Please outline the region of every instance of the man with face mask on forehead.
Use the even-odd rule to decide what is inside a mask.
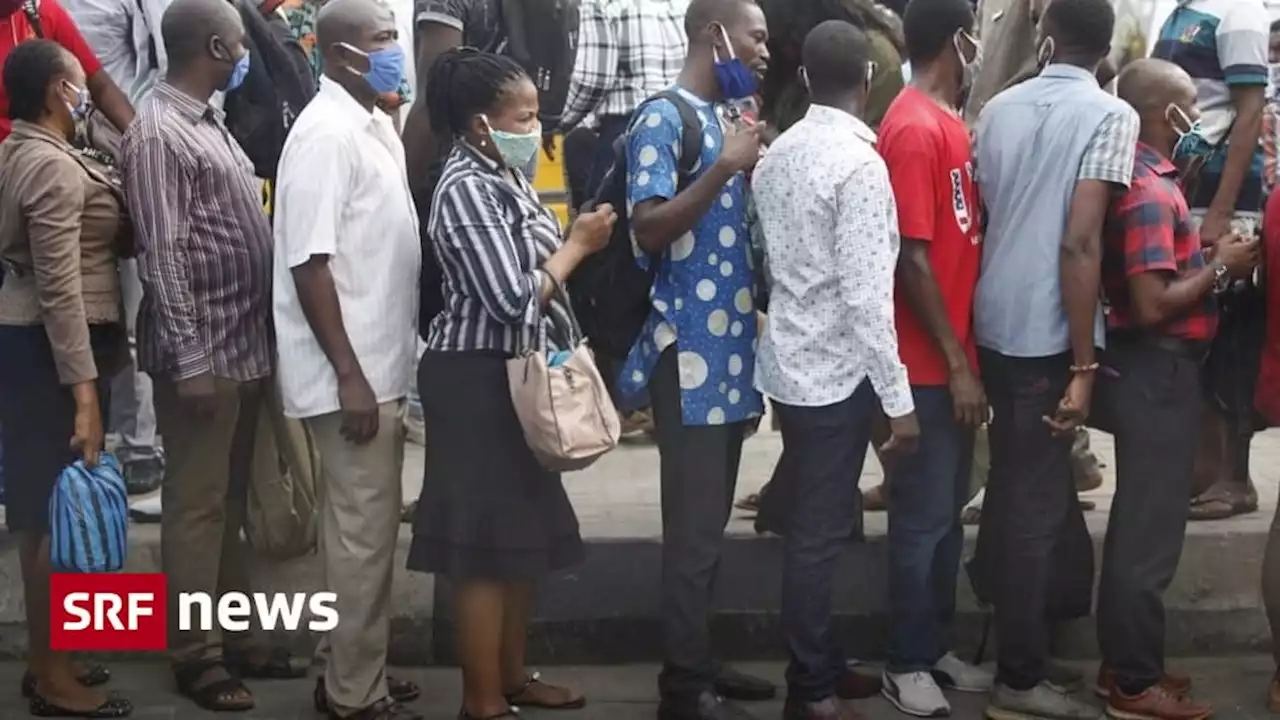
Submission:
[[[176,0],[163,15],[162,32],[169,60],[168,72],[142,105],[123,142],[123,162],[131,216],[135,225],[144,295],[139,313],[138,350],[140,365],[154,380],[158,426],[169,455],[162,485],[162,554],[172,607],[180,593],[199,592],[218,597],[229,591],[248,592],[247,551],[241,540],[254,437],[265,384],[271,381],[274,356],[270,312],[272,238],[252,164],[227,132],[221,112],[208,104],[215,92],[236,89],[252,62],[243,44],[244,30],[237,12],[226,0]],[[179,631],[170,629],[169,640],[179,690],[204,709],[241,710],[253,707],[253,698],[238,678],[297,675],[286,654],[268,652],[254,631],[224,637],[218,629]]]
[[[315,439],[321,458],[321,548],[330,590],[337,594],[342,624],[322,639],[318,655],[325,671],[315,695],[332,717],[355,717],[364,720],[408,720],[419,717],[396,704],[417,696],[416,685],[388,680],[385,673],[389,634],[389,604],[400,511],[403,456],[402,426],[415,358],[416,289],[421,259],[416,211],[408,187],[401,142],[390,117],[377,107],[380,96],[395,91],[403,77],[405,59],[391,10],[375,0],[331,0],[319,13],[316,51],[324,54],[324,72],[318,94],[301,113],[283,150],[276,198],[274,316],[281,357],[280,379],[286,416],[303,419]]]
[[[894,462],[892,483],[888,483],[890,602],[891,606],[890,657],[882,691],[891,702],[910,714],[930,716],[951,711],[937,681],[961,691],[988,692],[994,677],[946,652],[950,618],[955,606],[956,578],[964,542],[960,511],[968,499],[975,431],[988,420],[987,400],[978,376],[977,353],[972,332],[972,305],[981,259],[980,211],[973,171],[970,133],[959,112],[981,65],[981,49],[974,37],[974,13],[967,0],[913,0],[904,14],[906,44],[913,70],[911,83],[893,102],[881,123],[877,146],[887,165],[895,196],[902,247],[897,266],[896,325],[900,355],[906,366],[921,430],[919,450]]]

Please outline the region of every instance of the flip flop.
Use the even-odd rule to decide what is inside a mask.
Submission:
[[[1256,512],[1258,508],[1258,499],[1256,490],[1252,486],[1243,494],[1226,489],[1220,483],[1212,486],[1198,497],[1192,499],[1188,518],[1192,521],[1205,521],[1224,520],[1240,515]]]
[[[585,696],[580,696],[563,703],[555,704],[521,699],[528,690],[536,684],[550,686],[540,680],[540,673],[535,672],[529,676],[523,687],[513,693],[503,694],[509,704],[516,707],[527,707],[545,710],[574,710],[583,708],[587,703]]]

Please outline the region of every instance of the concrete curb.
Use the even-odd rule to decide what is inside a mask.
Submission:
[[[591,539],[585,564],[544,582],[529,646],[531,662],[546,664],[628,663],[659,660],[661,638],[658,603],[662,545],[654,538]],[[1169,654],[1184,656],[1270,651],[1269,628],[1262,605],[1259,581],[1271,509],[1247,517],[1219,523],[1194,524],[1190,527],[1178,575],[1166,596]],[[782,545],[778,539],[737,534],[727,539],[717,589],[714,637],[725,659],[778,658],[782,653],[778,608]],[[851,655],[868,659],[882,658],[886,646],[887,606],[883,520],[869,515],[867,543],[851,546],[840,560],[833,597],[841,634]],[[393,597],[392,662],[412,666],[452,662],[453,611],[448,582],[403,569],[411,534],[402,527]],[[26,644],[25,619],[15,541],[4,535],[0,543],[0,658],[20,658]],[[286,563],[261,562],[253,571],[262,591],[306,592],[320,589],[319,559],[313,556]],[[159,526],[133,525],[127,571],[159,571]],[[981,635],[984,616],[962,576],[956,632],[956,647],[972,649]],[[1067,658],[1095,658],[1097,647],[1092,622],[1082,621],[1060,629],[1054,653]],[[315,639],[305,632],[278,638],[307,653]],[[1090,522],[1096,548],[1101,548],[1105,517],[1092,512]],[[970,528],[968,540],[971,552],[974,533]]]

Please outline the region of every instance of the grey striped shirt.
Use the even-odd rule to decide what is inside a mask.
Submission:
[[[550,331],[550,327],[568,328],[568,314],[562,303],[555,299],[544,309],[540,302],[541,266],[562,244],[560,225],[554,214],[540,204],[536,193],[520,172],[513,173],[514,183],[504,178],[504,169],[460,140],[448,158],[433,200],[427,230],[444,278],[444,310],[432,320],[426,341],[428,349],[453,351],[492,350],[513,354],[534,345],[540,328],[548,329],[548,341],[553,349],[565,346],[563,335]]]
[[[178,381],[207,372],[226,379],[245,381],[263,378],[272,373],[271,298],[272,236],[251,162],[226,130],[221,112],[162,81],[142,104],[124,139],[123,151],[129,208],[134,222],[144,296],[139,313],[138,345],[142,370]]]

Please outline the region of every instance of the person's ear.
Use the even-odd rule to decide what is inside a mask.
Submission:
[[[470,132],[476,137],[480,139],[479,144],[483,147],[488,143],[487,138],[491,135],[492,129],[490,124],[482,114],[477,114],[472,117],[469,127]]]

